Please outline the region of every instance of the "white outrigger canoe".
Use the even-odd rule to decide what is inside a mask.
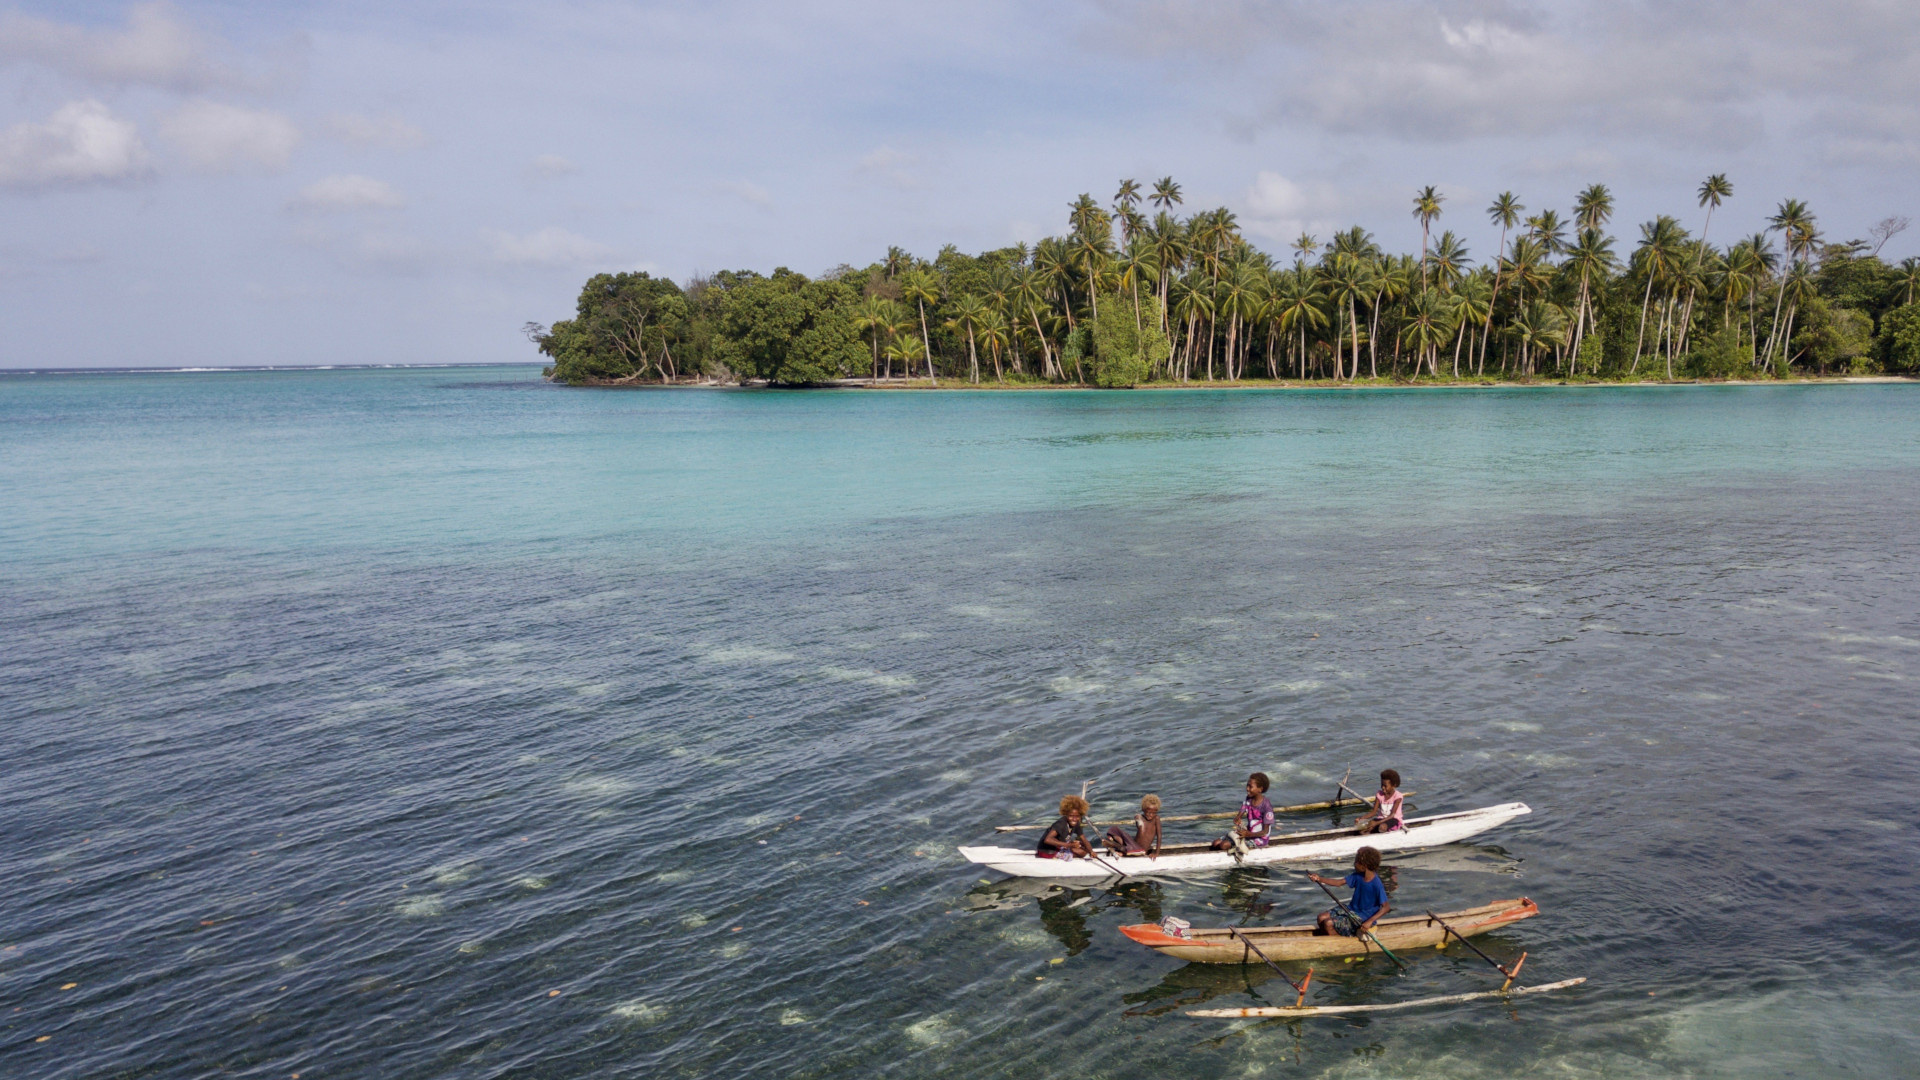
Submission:
[[[960,846],[957,851],[969,861],[1013,876],[1054,880],[1100,881],[1122,874],[1148,876],[1195,874],[1241,866],[1300,862],[1327,863],[1350,860],[1361,846],[1372,846],[1384,853],[1433,847],[1464,840],[1532,812],[1524,802],[1515,802],[1459,812],[1406,819],[1402,830],[1362,835],[1349,828],[1276,835],[1267,847],[1250,849],[1238,859],[1232,852],[1213,851],[1207,844],[1163,845],[1158,859],[1116,857],[1096,849],[1099,858],[1050,859],[1037,857],[1032,850],[992,846]]]

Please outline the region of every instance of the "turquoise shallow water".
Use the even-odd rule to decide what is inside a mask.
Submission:
[[[0,377],[0,865],[0,1067],[20,1076],[281,1076],[1038,1075],[1777,1076],[1896,1073],[1920,1051],[1914,975],[1914,680],[1920,679],[1920,388],[1908,385],[1523,391],[936,394],[568,391],[502,368]],[[1471,845],[1394,860],[1395,903],[1410,911],[1526,893],[1545,914],[1488,940],[1536,978],[1590,977],[1569,994],[1359,1020],[1250,1024],[1185,1019],[1182,1008],[1281,999],[1266,973],[1189,967],[1141,953],[1114,928],[1146,917],[1293,922],[1319,897],[1277,870],[1061,893],[997,882],[952,854],[1098,774],[1101,814],[1155,790],[1176,813],[1223,807],[1251,767],[1273,773],[1283,802],[1322,797],[1348,767],[1396,766],[1431,810],[1523,798],[1537,812]],[[1379,961],[1316,972],[1315,1001],[1372,1003],[1486,987],[1484,964],[1428,951],[1400,975]]]

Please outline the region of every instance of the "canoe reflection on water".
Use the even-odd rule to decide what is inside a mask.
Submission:
[[[1079,888],[1025,879],[1011,879],[972,888],[965,897],[969,911],[1004,911],[1032,905],[1038,906],[1042,927],[1065,947],[1069,956],[1078,954],[1093,942],[1093,931],[1088,922],[1095,915],[1116,911],[1137,913],[1138,920],[1158,923],[1164,914],[1163,884],[1149,881],[1128,881],[1109,888]],[[1134,921],[1135,915],[1122,915],[1122,921]]]

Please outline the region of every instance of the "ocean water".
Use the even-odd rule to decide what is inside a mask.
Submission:
[[[617,1077],[1714,1076],[1901,1075],[1920,1055],[1916,690],[1920,666],[1920,385],[1505,390],[919,394],[562,390],[527,368],[0,376],[0,1072],[10,1077]],[[1543,914],[1478,941],[1533,981],[1588,977],[1571,992],[1367,1017],[1255,1022],[1188,1019],[1183,1010],[1290,1000],[1271,972],[1178,964],[1126,942],[1117,926],[1174,914],[1201,924],[1303,922],[1326,901],[1285,867],[1079,890],[1005,881],[956,857],[1002,822],[1037,822],[1089,777],[1101,818],[1155,791],[1173,814],[1231,808],[1248,770],[1273,774],[1277,802],[1309,801],[1391,764],[1427,811],[1523,799],[1535,812],[1470,844],[1390,859],[1395,905],[1410,913],[1527,894]],[[1311,1001],[1366,1004],[1491,988],[1499,977],[1460,949],[1316,967]]]

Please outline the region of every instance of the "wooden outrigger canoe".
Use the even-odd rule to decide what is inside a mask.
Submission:
[[[1250,849],[1239,859],[1229,852],[1214,851],[1206,843],[1163,845],[1158,859],[1113,857],[1103,852],[1091,859],[1056,860],[1037,857],[1032,849],[991,846],[961,846],[957,852],[970,861],[1010,875],[1062,881],[1101,881],[1119,875],[1161,876],[1209,872],[1236,867],[1291,862],[1333,862],[1350,860],[1361,846],[1371,846],[1385,853],[1431,847],[1458,842],[1532,812],[1525,803],[1516,802],[1464,811],[1406,819],[1403,829],[1384,833],[1360,834],[1350,827],[1277,835],[1267,847]]]
[[[1233,928],[1189,928],[1179,937],[1167,933],[1157,923],[1121,926],[1124,936],[1174,959],[1201,963],[1262,964],[1262,953],[1270,960],[1304,960],[1362,954],[1379,947],[1356,937],[1316,936],[1314,925]],[[1499,900],[1472,909],[1438,914],[1461,938],[1476,935],[1534,916],[1540,910],[1529,898]],[[1393,951],[1440,945],[1448,935],[1439,922],[1426,914],[1382,919],[1373,929],[1382,945]]]

